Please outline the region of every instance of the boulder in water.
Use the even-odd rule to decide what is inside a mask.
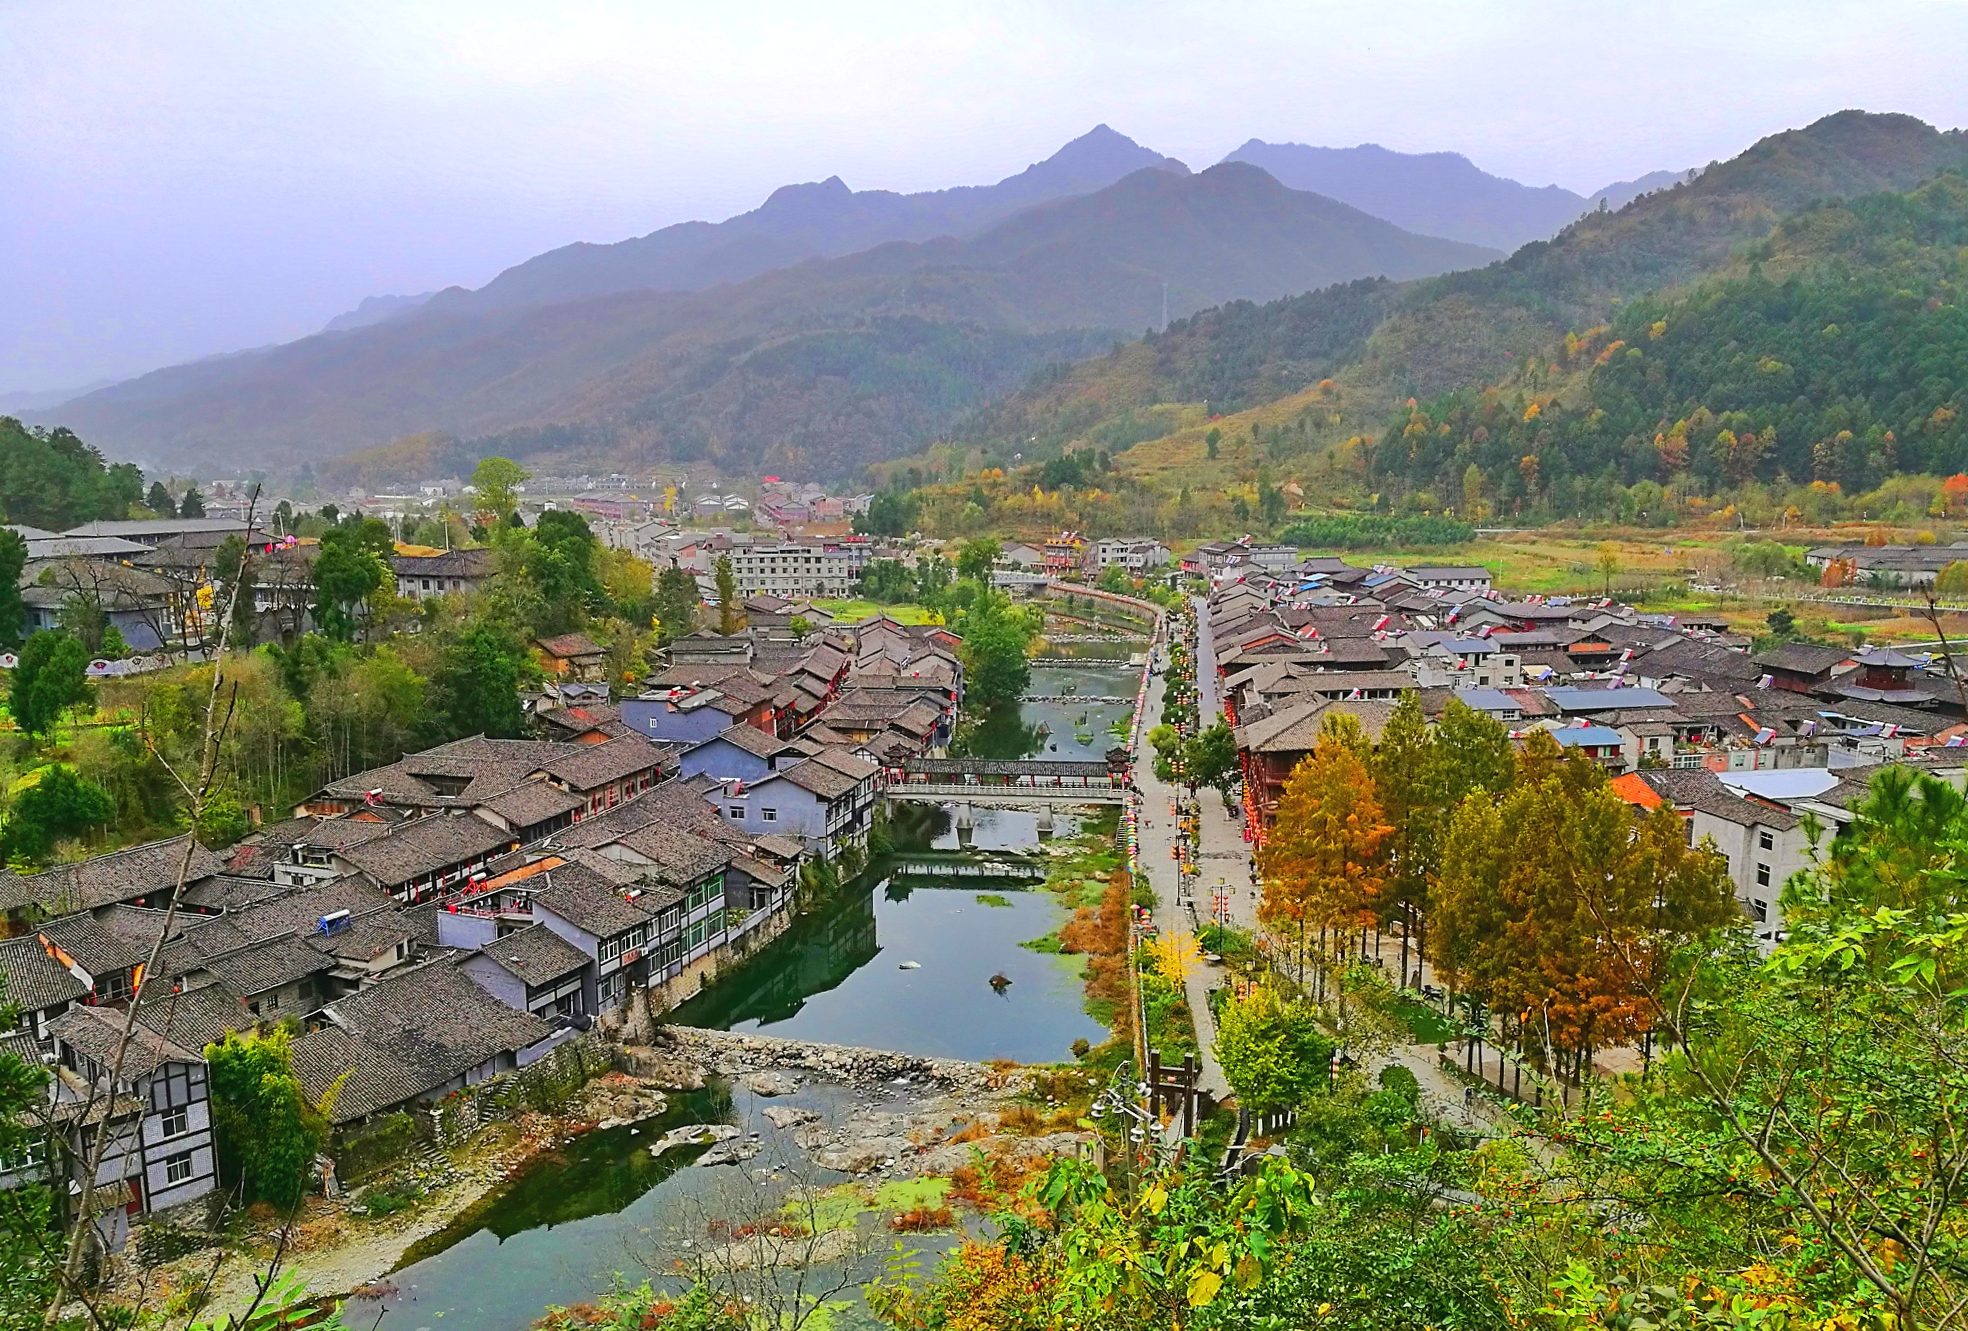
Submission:
[[[741,1130],[735,1126],[722,1124],[697,1124],[679,1127],[671,1130],[649,1148],[651,1156],[660,1156],[670,1149],[721,1143],[743,1136]]]

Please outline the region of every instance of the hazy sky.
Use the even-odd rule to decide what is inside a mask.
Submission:
[[[1462,152],[1495,174],[1587,192],[1610,181],[1730,156],[1759,136],[1849,106],[1908,112],[1945,127],[1968,124],[1968,0],[1578,3],[1367,0],[1345,3],[931,3],[577,3],[205,3],[0,0],[0,391],[56,388],[307,334],[366,295],[481,284],[506,265],[573,239],[610,241],[690,218],[717,219],[756,206],[776,185],[839,174],[854,188],[924,189],[998,180],[1100,122],[1200,168],[1248,138]]]

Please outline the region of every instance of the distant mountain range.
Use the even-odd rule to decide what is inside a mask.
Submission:
[[[365,298],[355,310],[346,312],[330,320],[321,331],[326,332],[346,331],[368,326],[420,307],[430,300],[436,292],[425,292],[414,295],[384,295]]]
[[[1062,147],[1055,155],[993,185],[911,194],[852,190],[839,178],[780,187],[759,208],[719,223],[687,222],[613,244],[578,243],[547,252],[506,270],[476,292],[454,288],[438,294],[434,308],[455,312],[504,308],[635,289],[690,291],[742,280],[815,257],[839,257],[893,241],[924,241],[943,236],[966,238],[1021,210],[1056,199],[1095,192],[1147,166],[1187,174],[1187,166],[1139,145],[1103,124]]]
[[[1615,211],[1643,192],[1668,187],[1682,179],[1681,173],[1664,171],[1606,187],[1588,198],[1557,186],[1533,187],[1483,172],[1460,153],[1404,154],[1369,143],[1350,148],[1315,147],[1294,143],[1271,144],[1252,138],[1223,159],[1260,166],[1289,188],[1325,194],[1418,234],[1439,236],[1511,251],[1530,241],[1546,239],[1602,203]]]
[[[1130,449],[1116,463],[1133,476],[1199,488],[1225,484],[1262,462],[1283,474],[1353,437],[1379,441],[1408,401],[1512,382],[1530,367],[1573,365],[1564,336],[1630,320],[1636,302],[1685,291],[1697,307],[1715,283],[1767,266],[1773,279],[1805,253],[1851,266],[1855,291],[1868,265],[1927,263],[1942,274],[1968,239],[1968,192],[1922,187],[1968,170],[1968,130],[1940,131],[1912,117],[1848,111],[1761,140],[1736,157],[1617,208],[1588,212],[1549,244],[1522,248],[1505,261],[1407,284],[1357,283],[1263,305],[1207,310],[1164,333],[1026,385],[965,422],[966,442],[1043,458],[1082,441]],[[1731,296],[1734,325],[1712,314],[1698,349],[1670,362],[1645,324],[1619,364],[1640,379],[1645,408],[1605,418],[1645,426],[1607,442],[1586,411],[1513,426],[1520,439],[1488,428],[1461,442],[1445,422],[1398,447],[1399,467],[1389,466],[1384,446],[1375,480],[1459,492],[1461,471],[1479,454],[1495,478],[1536,450],[1549,448],[1544,481],[1593,476],[1612,466],[1643,475],[1658,417],[1686,410],[1693,384],[1712,385],[1715,414],[1773,400],[1788,413],[1776,435],[1792,477],[1818,473],[1812,414],[1836,405],[1854,431],[1900,429],[1900,456],[1912,456],[1915,438],[1952,469],[1959,461],[1930,441],[1953,430],[1956,413],[1856,406],[1870,394],[1917,404],[1961,381],[1940,370],[1923,378],[1871,339],[1869,364],[1822,354],[1823,318],[1810,330],[1819,380],[1792,371],[1808,358],[1776,344],[1773,334],[1793,296]],[[1170,405],[1205,401],[1216,411],[1249,416],[1226,430],[1218,458],[1207,457],[1200,415]],[[1896,279],[1884,287],[1943,323],[1956,313],[1944,300],[1913,301],[1920,282]],[[1876,484],[1884,463],[1849,461],[1846,473]],[[1953,351],[1921,350],[1921,366],[1958,364]],[[1899,218],[1912,239],[1886,242],[1883,218]],[[1874,199],[1856,212],[1830,211],[1827,202]],[[1698,324],[1693,310],[1669,315],[1669,325]],[[1537,391],[1555,390],[1540,370]],[[1568,449],[1565,471],[1550,467]]]
[[[109,449],[223,465],[298,465],[436,430],[509,452],[554,451],[590,457],[714,457],[729,471],[757,465],[836,476],[927,442],[961,413],[1013,387],[1042,364],[1081,357],[1161,321],[1234,300],[1262,301],[1368,275],[1407,280],[1496,260],[1498,251],[1412,233],[1332,199],[1286,188],[1258,167],[1227,162],[1198,175],[1103,128],[1000,186],[915,196],[847,194],[891,211],[880,226],[839,205],[838,190],[781,192],[765,207],[802,246],[851,244],[888,226],[932,227],[932,240],[890,240],[838,258],[814,257],[711,288],[658,290],[634,285],[679,262],[673,242],[562,250],[509,271],[478,292],[450,291],[369,324],[251,353],[163,370],[68,402],[52,416]],[[1131,153],[1154,163],[1092,192],[1021,206],[1019,202],[1101,176]],[[722,246],[697,250],[732,264],[742,230]],[[966,217],[974,232],[965,239],[933,233]]]

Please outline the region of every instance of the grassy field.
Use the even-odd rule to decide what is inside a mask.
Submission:
[[[812,605],[833,615],[840,622],[851,624],[876,613],[885,614],[900,623],[913,625],[942,623],[940,615],[927,607],[911,603],[884,605],[865,600],[814,600]]]

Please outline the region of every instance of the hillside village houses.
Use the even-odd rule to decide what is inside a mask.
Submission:
[[[1538,729],[1607,769],[1618,793],[1638,810],[1670,805],[1726,856],[1742,907],[1767,945],[1781,933],[1780,888],[1806,862],[1805,814],[1834,830],[1851,822],[1851,809],[1881,764],[1909,763],[1968,785],[1968,721],[1962,691],[1934,658],[1892,650],[1783,645],[1758,653],[1712,620],[1645,614],[1600,598],[1504,599],[1461,570],[1361,569],[1322,559],[1273,570],[1232,555],[1217,562],[1205,620],[1220,696],[1238,742],[1247,830],[1258,843],[1269,833],[1288,774],[1312,751],[1327,713],[1351,713],[1371,740],[1379,736],[1402,693],[1414,690],[1431,721],[1453,700],[1498,719],[1520,740]]]
[[[577,633],[536,644],[553,681],[531,704],[532,739],[465,738],[332,780],[222,854],[169,838],[26,876],[0,872],[0,978],[20,1014],[9,1038],[59,1070],[52,1093],[77,1134],[117,1134],[93,1195],[104,1240],[114,1246],[132,1219],[198,1200],[215,1185],[204,1047],[261,1021],[296,1021],[295,1069],[311,1098],[345,1077],[331,1116],[342,1141],[397,1113],[431,1125],[448,1095],[545,1060],[589,1029],[634,1030],[716,967],[784,927],[796,886],[818,860],[860,862],[888,782],[947,755],[965,696],[959,641],[948,629],[875,615],[842,623],[811,602],[851,596],[875,542],[852,538],[793,541],[667,527],[638,548],[709,580],[716,558],[732,556],[747,624],[730,637],[704,630],[676,640],[666,667],[620,698],[599,681],[600,647]],[[1920,654],[1788,644],[1759,654],[1717,622],[1644,614],[1602,598],[1504,599],[1481,567],[1362,567],[1248,540],[1204,545],[1180,563],[1212,584],[1201,626],[1238,747],[1247,830],[1262,842],[1291,769],[1312,750],[1328,713],[1352,714],[1376,738],[1407,691],[1433,720],[1454,700],[1495,717],[1521,739],[1540,729],[1605,768],[1636,811],[1668,806],[1725,854],[1742,908],[1766,943],[1781,934],[1780,886],[1806,860],[1805,817],[1839,829],[1881,763],[1912,763],[1962,785],[1968,735],[1959,689]],[[29,537],[31,561],[94,561],[154,575],[163,642],[186,568],[242,526],[158,522]],[[1007,546],[995,575],[1035,579],[1166,568],[1168,551],[1154,541],[1067,534],[1038,546]],[[126,1013],[188,848],[191,865],[119,1086],[108,1088],[104,1042]],[[469,590],[486,566],[452,554],[398,556],[398,591],[416,597]],[[266,613],[286,614],[274,587]]]
[[[330,781],[282,818],[221,853],[191,845],[187,882],[167,931],[165,918],[186,838],[139,845],[28,876],[0,872],[0,981],[20,1016],[5,1037],[51,1062],[57,1114],[72,1114],[77,1143],[96,1130],[117,1133],[95,1193],[101,1237],[114,1248],[135,1219],[200,1199],[215,1183],[204,1047],[264,1021],[296,1021],[295,1069],[310,1099],[342,1080],[331,1112],[337,1140],[352,1140],[391,1114],[433,1123],[450,1093],[535,1064],[595,1025],[637,1029],[719,967],[785,926],[794,891],[810,861],[864,857],[881,789],[904,762],[944,753],[963,698],[963,671],[949,631],[872,616],[855,625],[822,627],[801,643],[769,621],[736,635],[737,654],[717,665],[678,659],[636,698],[589,697],[536,712],[537,739],[466,738]],[[107,1057],[158,932],[167,934],[116,1094],[108,1095]],[[715,716],[713,727],[680,731],[671,717]]]

